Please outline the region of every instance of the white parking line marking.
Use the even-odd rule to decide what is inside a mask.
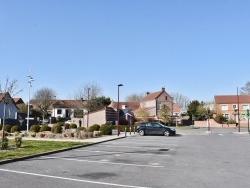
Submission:
[[[160,154],[153,154],[141,153],[125,152],[115,152],[105,151],[101,151],[85,150],[76,149],[73,151],[86,152],[101,153],[105,153],[116,154],[116,156],[121,156],[118,154],[125,154],[134,155],[138,155],[153,156],[160,156],[160,157],[162,156],[166,157],[170,157],[170,155]]]
[[[119,184],[109,183],[95,181],[83,180],[79,179],[67,178],[63,177],[55,176],[40,174],[24,172],[11,170],[5,169],[0,169],[0,171],[8,172],[13,173],[23,174],[27,175],[43,177],[50,178],[65,180],[80,182],[90,183],[92,184],[96,184],[112,186],[122,187],[135,188],[147,188],[149,187],[144,187],[128,185]]]
[[[53,157],[49,157],[41,156],[41,158],[54,159],[68,160],[71,161],[85,162],[92,163],[101,163],[119,165],[128,166],[143,167],[161,168],[165,167],[164,166],[158,165],[139,165],[135,164],[121,163],[117,163],[105,161],[95,161],[87,160],[71,159],[67,158]]]

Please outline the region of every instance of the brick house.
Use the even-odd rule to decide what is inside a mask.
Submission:
[[[140,108],[143,108],[147,110],[149,114],[149,118],[157,120],[159,119],[159,113],[163,104],[167,105],[170,109],[170,114],[168,115],[172,115],[173,113],[173,98],[166,92],[164,86],[161,91],[156,92],[152,93],[147,92],[147,94],[142,100],[140,103]]]
[[[215,109],[218,115],[218,113],[220,113],[225,117],[228,119],[231,119],[236,120],[237,118],[238,111],[236,110],[239,110],[240,120],[245,122],[247,114],[247,109],[249,109],[250,103],[250,95],[216,95],[218,96],[214,96],[215,104]]]

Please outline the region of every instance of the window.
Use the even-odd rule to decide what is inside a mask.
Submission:
[[[169,97],[165,96],[165,100],[167,100],[167,98]]]
[[[237,109],[237,105],[233,105],[233,109]]]
[[[161,109],[161,102],[157,102],[157,110]]]
[[[229,117],[229,114],[223,114],[223,118],[224,116],[228,121]]]
[[[57,114],[62,114],[62,110],[61,109],[57,109]]]
[[[246,110],[249,109],[249,105],[244,105],[246,104],[242,105],[242,110]]]
[[[228,110],[228,105],[221,105],[221,110]]]

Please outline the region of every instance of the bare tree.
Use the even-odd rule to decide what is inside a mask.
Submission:
[[[148,121],[149,119],[149,112],[144,108],[140,108],[136,110],[135,114],[136,118],[141,120],[144,121]]]
[[[88,82],[80,86],[74,94],[73,98],[77,101],[77,104],[75,104],[76,109],[77,108],[84,108],[88,110],[89,111],[94,111],[98,109],[101,109],[99,108],[104,106],[103,105],[100,101],[105,98],[102,94],[103,90],[101,86],[97,83],[93,81],[94,82]],[[83,100],[80,100],[81,99]]]
[[[130,95],[126,96],[125,101],[126,102],[139,102],[145,97],[145,93],[141,93],[137,94],[138,93],[133,93]]]
[[[241,95],[250,95],[250,81],[248,81],[245,85],[244,87],[241,87],[240,92]]]
[[[173,98],[173,102],[179,105],[182,110],[186,110],[189,103],[190,103],[190,99],[187,97],[182,95],[182,94],[175,92],[174,92],[170,94]]]
[[[10,95],[12,97],[16,95],[21,92],[22,92],[22,89],[19,90],[18,87],[18,80],[14,79],[12,80],[11,81],[9,77],[7,77],[4,84],[3,85],[0,81],[0,93],[4,93],[8,92]]]
[[[170,107],[165,104],[163,104],[160,111],[160,117],[164,123],[166,125],[169,121],[171,113],[171,111]]]
[[[56,94],[56,93],[53,89],[45,87],[40,89],[35,92],[33,97],[34,103],[34,104],[39,110],[42,114],[43,120],[47,113],[47,111],[49,107],[53,102],[54,97]]]

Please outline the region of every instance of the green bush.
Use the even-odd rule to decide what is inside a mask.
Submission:
[[[55,125],[64,126],[64,122],[57,122],[57,124]]]
[[[217,114],[215,118],[214,117],[215,122],[220,123],[220,124],[226,121],[225,117],[221,114]]]
[[[4,127],[4,129],[5,131],[10,133],[12,126],[13,125],[6,124]]]
[[[75,132],[86,131],[86,128],[84,127],[79,127],[75,130],[77,131]]]
[[[8,141],[7,137],[4,137],[4,141],[2,143],[2,139],[0,139],[0,144],[1,150],[5,150],[8,149]]]
[[[31,131],[29,132],[37,132],[35,133],[39,132],[40,128],[40,126],[35,124],[31,126],[29,130]]]
[[[40,129],[39,131],[41,132],[46,131],[51,131],[51,127],[50,127],[47,125],[43,125]]]
[[[69,129],[70,125],[71,124],[66,123],[64,124],[65,128],[65,129]]]
[[[112,126],[103,124],[100,126],[100,130],[102,134],[103,135],[112,135]]]
[[[12,133],[16,132],[20,132],[20,130],[19,126],[15,125],[17,126],[13,126],[10,131]]]
[[[22,141],[22,137],[15,137],[16,148],[17,146],[18,148],[21,147]]]
[[[96,124],[93,125],[88,128],[89,133],[90,132],[99,131],[100,129],[100,125]]]
[[[62,133],[62,129],[61,125],[56,125],[51,128],[52,133],[57,134],[58,133]]]
[[[231,119],[226,122],[229,124],[236,124],[236,121],[232,119]]]
[[[78,128],[77,127],[77,125],[75,124],[70,124],[69,128],[72,129]]]

